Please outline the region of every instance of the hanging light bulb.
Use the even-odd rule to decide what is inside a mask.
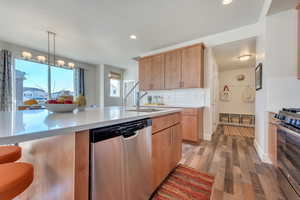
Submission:
[[[75,66],[76,65],[72,62],[69,62],[68,65],[70,68],[74,68]]]
[[[28,60],[32,58],[32,54],[29,52],[23,51],[22,54],[22,58]]]
[[[57,65],[61,67],[65,65],[65,61],[61,60],[57,60]]]
[[[45,63],[46,61],[46,57],[44,56],[37,56],[37,60],[42,63]]]

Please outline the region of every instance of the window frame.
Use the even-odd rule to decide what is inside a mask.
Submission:
[[[47,100],[52,99],[52,87],[51,80],[52,82],[51,75],[51,68],[54,67],[60,68],[68,70],[71,70],[73,74],[73,91],[75,96],[76,90],[74,82],[76,78],[75,77],[75,69],[73,68],[63,67],[55,65],[50,65],[49,67],[48,63],[40,62],[34,59],[23,59],[22,57],[18,56],[14,56],[13,59],[14,68],[13,73],[13,99],[16,104],[17,102],[16,96],[17,98],[16,89],[16,64],[17,60],[25,61],[39,64],[48,66],[47,67],[47,94],[48,92]],[[24,97],[24,94],[21,95]]]
[[[122,96],[121,91],[122,93],[122,88],[121,83],[122,85],[121,81],[122,83],[122,75],[120,73],[116,73],[116,72],[111,71],[108,73],[109,87],[109,97],[112,98],[121,98]],[[112,96],[111,93],[111,80],[115,80],[119,81],[119,87],[118,91],[119,90],[118,94],[120,95],[116,96]]]

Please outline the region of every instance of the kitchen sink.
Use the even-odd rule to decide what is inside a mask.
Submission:
[[[162,111],[158,109],[146,108],[142,108],[138,109],[130,109],[125,111],[139,112],[155,112]]]

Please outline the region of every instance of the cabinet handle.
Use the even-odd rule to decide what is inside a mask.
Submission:
[[[184,81],[182,81],[182,86],[180,87],[184,87]]]

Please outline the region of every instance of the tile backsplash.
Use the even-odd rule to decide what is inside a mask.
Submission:
[[[195,89],[184,89],[168,90],[152,91],[148,91],[148,95],[144,98],[143,97],[142,103],[145,104],[147,103],[147,96],[161,96],[163,99],[163,103],[168,106],[172,106],[193,107],[199,107],[204,106],[207,104],[205,102],[206,98],[206,90],[197,88]]]

